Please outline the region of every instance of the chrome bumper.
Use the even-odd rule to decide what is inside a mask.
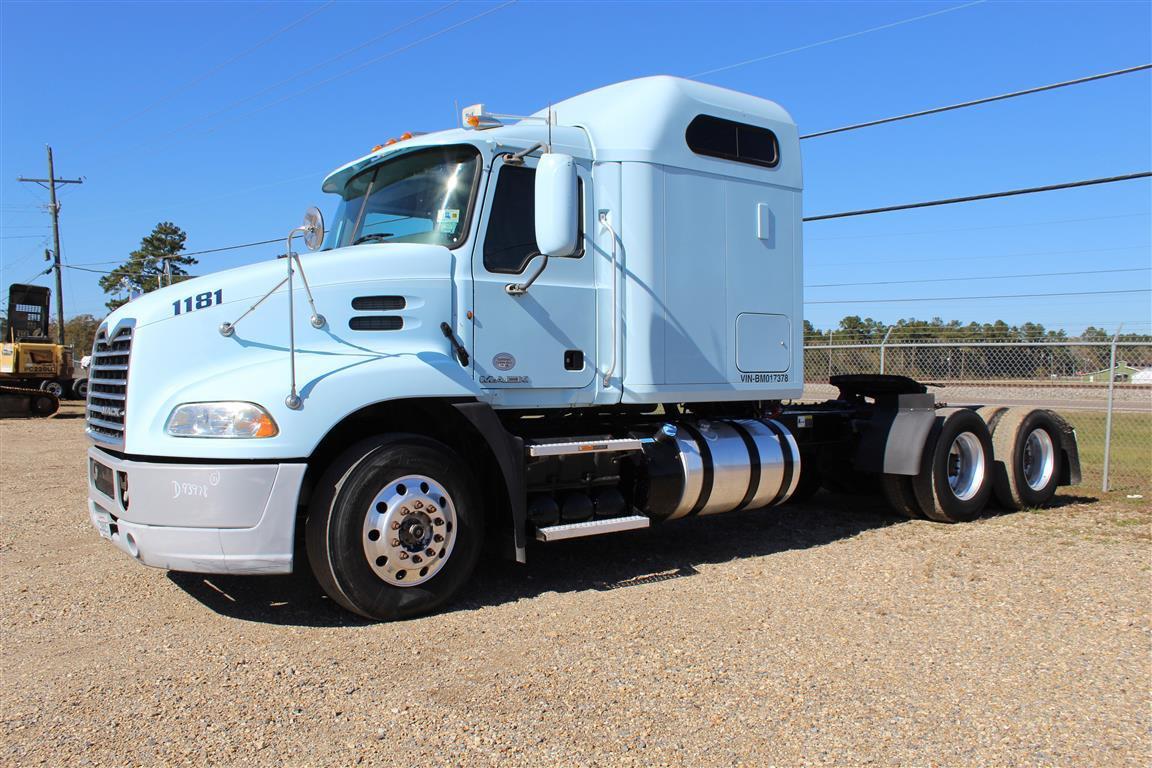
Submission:
[[[297,502],[306,464],[173,464],[130,461],[117,458],[93,446],[88,451],[88,507],[91,521],[103,537],[145,565],[172,570],[208,573],[253,574],[287,573],[292,571]]]

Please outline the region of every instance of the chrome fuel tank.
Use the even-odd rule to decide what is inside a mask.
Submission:
[[[800,477],[800,457],[794,437],[784,425],[774,420],[743,419],[668,423],[661,428],[657,440],[648,451],[650,488],[645,512],[654,518],[666,520],[772,506],[785,502],[794,491]]]

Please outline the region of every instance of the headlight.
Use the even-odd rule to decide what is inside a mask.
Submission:
[[[180,437],[236,438],[262,438],[273,437],[278,434],[278,427],[270,415],[260,405],[244,402],[183,403],[175,408],[167,420],[166,431],[169,435]]]

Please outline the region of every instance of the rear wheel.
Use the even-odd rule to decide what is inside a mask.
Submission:
[[[911,476],[890,474],[882,475],[881,484],[883,494],[889,505],[894,511],[910,519],[921,519],[925,517],[920,509],[913,489]]]
[[[1004,412],[994,425],[992,438],[999,471],[996,472],[994,488],[998,502],[1006,508],[1015,510],[1046,505],[1054,496],[1062,471],[1063,456],[1060,449],[1060,436],[1064,420],[1050,411],[1011,408]]]
[[[370,619],[389,620],[425,613],[443,604],[457,592],[474,569],[483,539],[483,517],[473,481],[463,461],[445,445],[418,435],[397,435],[366,440],[353,446],[334,462],[321,479],[311,503],[306,528],[306,546],[311,567],[326,594],[344,607]]]
[[[57,398],[63,398],[65,394],[65,388],[62,382],[54,380],[45,380],[40,385],[40,389],[53,395]]]
[[[911,479],[911,483],[919,508],[927,518],[941,522],[960,522],[973,520],[982,512],[992,492],[991,467],[993,453],[991,437],[987,426],[982,418],[974,412],[966,409],[956,409],[939,413],[926,441],[923,453],[920,473]]]
[[[72,387],[73,395],[78,399],[83,400],[87,399],[88,389],[88,379],[85,378],[75,380]]]

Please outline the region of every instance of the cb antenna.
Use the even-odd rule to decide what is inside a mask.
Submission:
[[[547,112],[547,137],[548,151],[552,152],[552,119],[553,121],[552,103],[549,101]]]

